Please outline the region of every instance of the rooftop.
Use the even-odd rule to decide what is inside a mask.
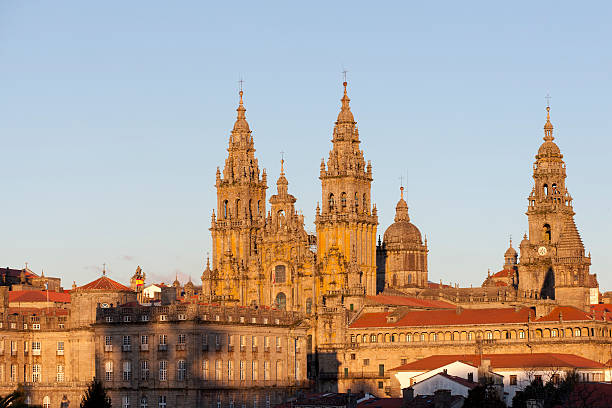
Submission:
[[[606,368],[604,364],[572,354],[550,353],[518,353],[514,354],[503,354],[463,355],[459,354],[455,355],[435,355],[393,368],[392,371],[429,371],[446,365],[456,361],[460,361],[475,366],[480,366],[483,360],[490,360],[490,366],[492,369],[513,368],[525,369],[532,368],[547,368],[554,367],[557,369],[569,368],[596,369]]]

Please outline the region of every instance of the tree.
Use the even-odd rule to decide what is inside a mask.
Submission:
[[[31,408],[38,407],[31,405],[25,403],[26,396],[22,386],[18,385],[17,389],[11,393],[3,397],[0,397],[0,408],[23,408],[27,407]]]
[[[112,408],[111,399],[107,394],[102,382],[94,378],[94,380],[89,384],[84,396],[83,397],[79,408]]]
[[[470,390],[466,399],[464,402],[463,408],[506,408],[506,405],[500,397],[498,388],[495,385],[490,379],[483,382],[474,388]]]
[[[566,373],[565,378],[555,381],[553,376],[545,385],[540,378],[536,378],[523,390],[516,393],[512,404],[513,408],[527,408],[527,402],[531,400],[539,403],[542,408],[555,408],[559,407],[570,408],[582,408],[593,407],[598,400],[599,396],[597,390],[579,382],[579,375],[574,371]]]

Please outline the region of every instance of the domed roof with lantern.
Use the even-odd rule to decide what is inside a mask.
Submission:
[[[396,206],[396,215],[394,220],[395,222],[388,227],[384,234],[384,244],[403,243],[411,243],[422,244],[422,239],[420,231],[415,225],[410,222],[410,218],[408,212],[408,206],[403,197],[403,187],[401,187],[401,197]]]

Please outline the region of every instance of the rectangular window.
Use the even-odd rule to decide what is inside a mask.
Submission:
[[[163,360],[159,361],[159,380],[162,381],[166,381],[167,379],[167,362],[166,360]]]
[[[40,382],[41,380],[41,368],[40,364],[33,364],[32,367],[32,382],[35,383]]]
[[[204,380],[208,380],[209,376],[209,364],[208,360],[203,360],[202,363],[202,379]]]
[[[179,334],[178,337],[178,344],[184,345],[185,343],[186,345],[186,335],[184,334]]]
[[[33,341],[32,344],[32,355],[41,355],[41,342],[37,341]]]
[[[202,344],[203,346],[207,346],[208,344],[208,336],[207,334],[203,334],[202,337]]]
[[[17,365],[13,364],[11,366],[10,377],[10,381],[13,382],[17,382]]]
[[[65,378],[65,373],[64,366],[63,364],[59,364],[57,365],[56,380],[58,382],[64,382]]]
[[[141,360],[140,365],[141,369],[140,367],[141,379],[143,380],[147,380],[149,379],[150,371],[149,361],[147,360]]]
[[[364,359],[363,362],[363,366],[369,366],[370,360],[368,359]]]
[[[220,380],[222,379],[222,360],[216,360],[215,363],[215,380],[219,381]]]
[[[265,336],[264,339],[264,348],[266,348],[266,349],[270,347],[270,338],[269,336]]]
[[[509,385],[514,386],[518,385],[517,384],[517,375],[510,375],[509,378]]]
[[[11,353],[12,355],[16,355],[18,351],[17,341],[11,341]]]
[[[40,330],[40,325],[39,323],[35,323],[33,324],[32,325],[32,329],[35,330]]]
[[[385,371],[385,367],[384,364],[379,364],[379,376],[384,376]]]
[[[270,380],[270,362],[268,361],[264,361],[264,380]]]
[[[184,360],[178,360],[177,363],[177,381],[181,381],[185,380],[186,376],[186,361]]]
[[[0,364],[0,384],[3,384],[5,381],[5,366],[4,364]]]
[[[221,342],[221,336],[219,334],[215,334],[215,344],[216,346],[220,346]]]
[[[240,363],[240,381],[245,380],[245,361],[241,360]]]
[[[122,407],[125,408],[130,408],[130,401],[129,396],[123,396],[122,401]]]
[[[111,361],[106,361],[105,366],[105,380],[108,381],[112,381],[113,379],[113,362]]]
[[[233,380],[233,362],[232,360],[228,360],[228,380]]]
[[[122,347],[123,351],[131,351],[131,336],[127,335],[122,337]]]
[[[258,362],[256,361],[252,361],[252,381],[257,381],[258,379]]]
[[[132,377],[131,361],[128,360],[123,362],[123,380],[126,381],[130,381]]]
[[[64,355],[64,342],[62,341],[58,341],[57,344],[57,350],[56,354],[59,355]]]
[[[126,322],[131,322],[131,317],[130,315],[126,315],[123,317],[123,321]]]
[[[149,321],[149,316],[147,315],[141,315],[141,321],[145,322],[148,321]]]
[[[166,400],[166,396],[164,395],[160,395],[158,401],[159,401],[158,406],[160,408],[165,408],[167,407]]]

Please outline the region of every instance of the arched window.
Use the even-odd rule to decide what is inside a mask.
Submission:
[[[281,310],[285,310],[286,308],[286,295],[282,292],[281,292],[277,294],[275,301],[277,308]]]
[[[355,192],[354,197],[354,203],[356,210],[359,206],[359,199],[358,194],[359,193]]]
[[[261,213],[260,205],[261,201],[259,200],[258,199],[257,206],[257,214],[260,215]]]
[[[545,224],[542,229],[543,236],[543,240],[547,242],[550,242],[551,240],[551,228],[549,224]]]
[[[249,219],[250,219],[254,218],[252,216],[252,198],[251,200],[250,198],[248,207],[249,215]]]
[[[275,268],[274,275],[275,273],[274,279],[274,283],[285,283],[286,281],[286,267],[283,265],[277,265]]]
[[[412,282],[412,275],[410,274],[408,274],[407,281],[408,284],[411,284]]]
[[[345,192],[342,192],[341,197],[341,205],[342,209],[345,209],[347,205],[347,201],[346,194]]]
[[[556,183],[553,183],[552,186],[552,194],[556,194],[558,191],[557,192],[557,187]]]
[[[367,197],[365,193],[363,195],[363,207],[364,211],[367,210],[368,207],[367,202]]]
[[[140,408],[148,408],[148,400],[146,396],[142,396],[140,400]]]
[[[334,209],[335,204],[334,199],[334,195],[330,193],[329,196],[328,200],[329,208],[330,211],[333,211]]]
[[[548,186],[549,185],[545,184],[543,186],[544,195],[547,196],[548,196]]]
[[[397,276],[395,273],[392,278],[392,285],[393,287],[397,287]]]
[[[240,199],[236,199],[235,206],[235,217],[238,218],[239,218],[240,214]]]
[[[305,303],[306,307],[306,314],[311,314],[312,312],[312,298],[307,298]]]
[[[49,396],[45,396],[43,399],[43,408],[50,408],[51,406],[50,402],[50,398]]]
[[[223,218],[226,219],[228,218],[228,200],[225,200],[223,203]]]

